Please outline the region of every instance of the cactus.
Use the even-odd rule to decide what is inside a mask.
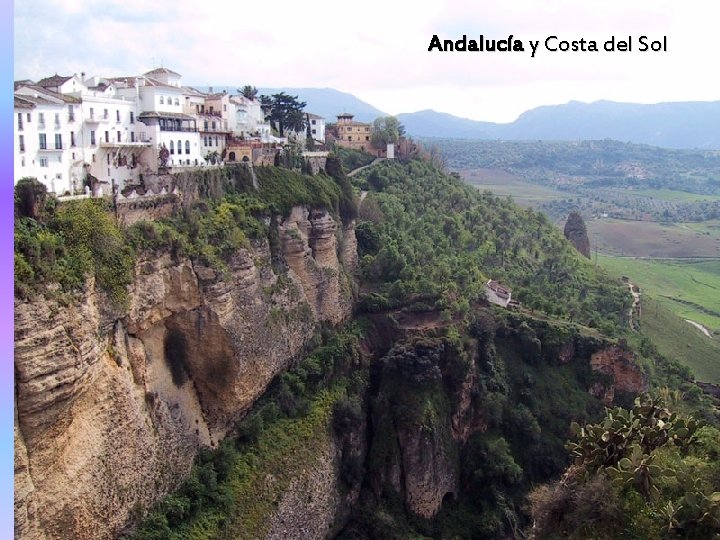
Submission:
[[[651,398],[647,394],[636,398],[634,409],[626,410],[618,407],[607,411],[605,419],[598,424],[581,426],[574,422],[569,426],[577,441],[566,444],[575,465],[583,465],[587,473],[594,474],[599,470],[613,467],[619,474],[624,470],[617,466],[621,460],[628,459],[632,462],[632,456],[649,456],[652,452],[670,441],[684,451],[692,441],[695,433],[703,424],[690,417],[683,418],[665,408],[661,398]],[[653,472],[645,467],[641,467],[642,475]],[[639,468],[643,458],[636,464]]]

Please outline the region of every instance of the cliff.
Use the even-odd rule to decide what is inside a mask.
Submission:
[[[16,378],[15,455],[15,538],[34,540],[67,539],[107,539],[116,537],[128,523],[132,514],[143,510],[174,487],[186,475],[200,446],[215,446],[264,391],[271,380],[301,354],[317,323],[339,324],[351,314],[352,284],[348,274],[356,265],[354,227],[341,227],[327,212],[296,207],[277,227],[278,247],[267,239],[234,253],[224,273],[165,251],[146,253],[137,260],[127,308],[119,314],[91,280],[72,302],[61,296],[20,301],[15,304],[15,368]]]

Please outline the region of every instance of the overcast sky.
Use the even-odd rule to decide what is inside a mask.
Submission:
[[[38,79],[48,75],[82,73],[110,76],[137,74],[162,64],[182,74],[184,85],[241,85],[333,88],[349,92],[391,114],[431,109],[477,120],[512,121],[524,110],[540,105],[603,99],[648,103],[667,101],[720,99],[720,2],[692,0],[488,0],[446,1],[366,0],[358,3],[339,0],[278,0],[270,1],[24,0],[15,2],[15,78]],[[526,53],[427,52],[433,34],[443,39],[476,38],[505,39],[509,33],[522,40]],[[633,37],[634,52],[548,52],[541,44],[551,34],[567,40],[595,39],[600,46],[613,35],[619,38]],[[641,35],[660,40],[666,35],[668,52],[638,52]],[[535,59],[530,57],[529,39],[542,41]]]

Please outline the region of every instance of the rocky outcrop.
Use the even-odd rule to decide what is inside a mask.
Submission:
[[[579,252],[588,259],[590,258],[590,245],[588,236],[586,226],[582,217],[578,212],[571,212],[569,215],[564,228],[564,236],[568,239],[578,252]]]
[[[148,254],[137,262],[127,308],[118,314],[90,281],[79,297],[15,301],[15,327],[16,419],[15,426],[15,503],[16,537],[23,540],[108,539],[116,537],[128,523],[131,511],[143,510],[179,483],[187,473],[200,446],[215,446],[265,389],[271,380],[300,354],[318,322],[337,324],[349,316],[352,306],[352,292],[340,245],[354,245],[353,228],[340,229],[327,213],[295,208],[288,219],[278,225],[281,242],[279,253],[273,253],[267,240],[235,253],[224,273],[163,252]],[[285,262],[283,272],[273,270],[273,256]]]
[[[648,380],[637,364],[635,356],[632,352],[617,346],[611,346],[592,354],[590,361],[591,367],[595,371],[612,377],[612,383],[604,384],[599,382],[594,384],[590,391],[595,396],[603,400],[607,407],[613,403],[616,391],[625,392],[631,394],[638,394],[648,390]]]

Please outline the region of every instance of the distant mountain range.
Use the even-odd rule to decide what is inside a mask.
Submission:
[[[720,101],[706,102],[672,102],[647,105],[606,101],[587,103],[572,101],[563,105],[543,106],[527,111],[510,123],[500,123],[477,121],[431,110],[397,114],[409,135],[416,137],[519,140],[571,140],[608,139],[673,148],[697,148],[720,149]],[[307,103],[306,110],[322,116],[329,122],[335,121],[336,115],[342,112],[352,112],[358,121],[369,122],[386,113],[348,93],[328,88],[287,88],[258,88],[260,94],[271,94],[284,91]],[[237,92],[237,87],[213,87],[214,91]]]
[[[397,115],[409,134],[416,137],[521,140],[557,140],[608,139],[673,148],[697,148],[720,149],[720,101],[708,102],[673,102],[647,105],[606,101],[587,103],[573,101],[563,105],[543,106],[527,111],[513,122],[504,124],[471,120],[429,110]]]

